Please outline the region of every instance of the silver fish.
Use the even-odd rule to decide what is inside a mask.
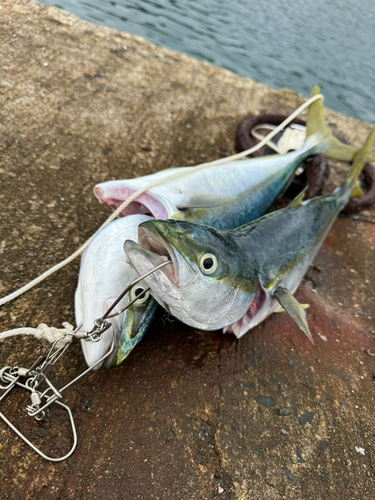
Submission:
[[[145,278],[145,282],[150,286],[153,296],[173,315],[188,325],[205,330],[223,328],[239,337],[258,324],[281,305],[312,341],[304,310],[292,295],[299,285],[308,267],[313,260],[332,224],[353,193],[357,190],[359,174],[369,155],[375,132],[374,128],[357,154],[346,181],[331,194],[304,201],[302,192],[287,208],[266,215],[252,222],[233,230],[221,230],[185,221],[169,220],[165,221],[151,220],[141,224],[138,232],[139,244],[128,240],[124,247],[128,262],[141,274],[162,262],[170,261],[170,265],[164,267],[157,273]]]
[[[122,216],[137,213],[143,213],[158,219],[181,218],[192,222],[208,224],[218,229],[229,229],[237,227],[257,218],[264,214],[274,201],[287,187],[300,163],[309,156],[320,153],[327,158],[344,161],[352,161],[358,149],[342,143],[332,135],[324,120],[322,101],[319,99],[309,106],[307,122],[307,139],[302,149],[285,154],[257,158],[229,161],[225,164],[205,169],[167,181],[163,184],[149,189],[134,201],[123,211]],[[191,166],[164,170],[140,178],[108,181],[95,186],[94,192],[100,202],[108,204],[112,209],[116,209],[128,198],[138,190],[177,172],[189,172]],[[319,87],[315,86],[310,96],[319,94]],[[373,160],[375,155],[369,155],[368,162]]]
[[[94,320],[102,317],[103,315],[128,285],[138,277],[137,273],[127,264],[123,251],[123,242],[125,238],[137,239],[138,225],[151,218],[144,215],[135,215],[120,219],[114,221],[100,231],[94,238],[82,256],[78,285],[75,295],[75,311],[77,324],[83,323],[82,330],[89,331],[94,325]],[[142,338],[155,313],[157,305],[147,292],[122,314],[111,319],[111,328],[104,333],[101,341],[95,343],[82,340],[81,343],[86,362],[90,366],[107,352],[111,343],[112,335],[116,336],[114,352],[105,361],[106,368],[119,364]],[[116,307],[115,311],[120,309],[130,300],[143,292],[144,288],[140,282]]]
[[[173,218],[208,224],[219,229],[228,229],[237,227],[262,215],[287,186],[300,162],[312,154],[324,151],[327,156],[343,159],[353,156],[354,148],[342,144],[332,137],[324,122],[321,100],[312,105],[309,111],[307,133],[308,137],[302,149],[282,156],[278,155],[270,157],[236,161],[199,171],[148,190],[127,207],[123,215],[139,213],[160,218]],[[153,303],[151,307],[145,307],[143,314],[134,315],[131,310],[123,316],[124,328],[118,321],[112,322],[117,344],[110,364],[117,364],[123,360],[143,336],[146,326],[151,323],[155,308]],[[97,185],[94,193],[104,202],[115,208],[136,191],[157,179],[164,178],[175,172],[190,171],[190,166],[179,169],[171,169],[140,178],[121,181],[112,181]],[[98,297],[105,298],[105,302],[94,311],[102,310],[108,300],[108,293],[104,294],[96,288],[102,286],[101,279],[94,283],[92,278],[85,278],[91,283],[83,298],[78,297],[82,292],[81,287],[77,290],[76,301],[97,303]],[[124,262],[115,273],[115,266],[109,275],[101,268],[104,278],[113,280],[114,284],[120,281],[118,274],[133,276],[130,269],[124,270]],[[91,355],[86,359],[93,363],[103,351],[101,341],[90,347]],[[89,322],[96,318],[89,311],[85,316]],[[122,242],[127,238],[136,240],[136,236],[131,237],[124,232]],[[123,334],[124,329],[133,332],[131,336]],[[81,282],[84,278],[85,271],[81,270]],[[106,245],[105,236],[101,244]],[[314,88],[313,95],[320,89]],[[109,339],[109,331],[104,338]],[[89,265],[83,268],[91,269]],[[140,335],[135,334],[139,329]],[[123,344],[118,341],[121,337]]]

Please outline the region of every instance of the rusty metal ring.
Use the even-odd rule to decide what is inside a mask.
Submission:
[[[329,175],[329,166],[327,161],[322,157],[317,155],[310,160],[303,162],[304,168],[304,172],[299,176],[294,179],[284,194],[291,198],[295,197],[307,184],[309,187],[304,198],[308,199],[321,194],[325,182]],[[251,135],[251,130],[257,125],[264,123],[268,123],[274,125],[278,125],[287,118],[286,116],[275,114],[263,114],[261,115],[250,115],[240,122],[236,130],[235,143],[237,151],[243,151],[254,146],[257,142]],[[350,213],[355,213],[372,206],[375,202],[375,169],[371,164],[366,164],[363,169],[364,182],[367,186],[366,193],[362,196],[351,199],[344,208],[343,212]],[[290,122],[306,126],[306,122],[297,118]],[[260,152],[256,152],[249,156],[255,157],[260,156]]]

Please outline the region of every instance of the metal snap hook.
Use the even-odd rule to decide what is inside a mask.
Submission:
[[[6,386],[0,385],[0,389],[5,390],[7,390],[12,385],[12,381],[10,381],[6,378],[5,377],[7,373],[7,371],[9,376],[11,373],[12,368],[9,366],[4,366],[0,371],[0,380],[5,383],[8,382],[8,386],[7,384]]]
[[[75,424],[73,416],[70,408],[66,405],[56,400],[56,404],[60,405],[68,414],[72,432],[73,438],[73,443],[68,453],[61,457],[55,458],[56,457],[51,457],[45,454],[30,441],[18,428],[14,426],[12,422],[0,411],[0,416],[5,423],[27,444],[37,453],[43,458],[49,461],[54,462],[59,462],[64,460],[70,457],[74,451],[77,445],[77,436]]]
[[[26,409],[29,415],[34,416],[37,420],[41,420],[45,416],[45,412],[39,410],[39,407],[42,402],[42,398],[40,393],[32,388],[33,378],[29,379],[24,383],[20,382],[20,376],[13,375],[9,372],[18,370],[10,367],[4,367],[0,372],[1,373],[0,378],[9,383],[5,391],[0,398],[0,402],[4,400],[5,398],[16,385],[31,392],[31,399],[32,405],[28,405]],[[77,443],[77,435],[73,416],[69,407],[59,401],[52,401],[61,406],[68,414],[72,431],[73,439],[73,443],[71,448],[67,454],[59,458],[50,457],[45,454],[32,443],[0,410],[0,416],[5,423],[25,442],[35,451],[46,460],[57,462],[67,459],[75,450]],[[35,415],[36,411],[39,415]]]
[[[16,385],[30,392],[31,404],[26,406],[27,414],[38,420],[44,419],[48,407],[55,403],[60,406],[68,413],[73,437],[73,444],[68,453],[62,457],[56,458],[47,456],[38,448],[0,411],[0,418],[27,444],[44,459],[54,462],[63,461],[71,456],[77,446],[77,435],[73,416],[69,407],[57,399],[62,399],[62,392],[72,385],[99,365],[112,353],[115,343],[115,339],[113,335],[109,349],[102,357],[59,390],[48,379],[47,374],[52,367],[61,357],[65,352],[70,342],[62,346],[58,345],[61,339],[68,335],[80,340],[84,339],[94,342],[100,341],[105,331],[111,327],[111,323],[107,319],[119,314],[132,305],[138,297],[128,302],[126,306],[120,311],[110,314],[114,308],[119,302],[134,285],[150,274],[171,262],[164,262],[142,276],[133,281],[122,293],[102,317],[95,320],[93,329],[88,332],[80,331],[82,324],[78,325],[75,330],[55,339],[42,356],[37,359],[29,369],[6,366],[0,369],[0,381],[8,385],[0,385],[4,392],[0,397],[0,404]],[[49,386],[43,392],[36,390],[38,386],[44,382]],[[25,378],[24,382],[20,381]]]

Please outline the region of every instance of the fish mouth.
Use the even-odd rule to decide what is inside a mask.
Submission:
[[[171,265],[163,266],[160,270],[174,286],[178,287],[179,285],[178,260],[174,249],[170,243],[159,233],[159,231],[152,226],[151,230],[144,227],[139,227],[138,232],[138,237],[139,245],[147,252],[152,253],[152,263],[155,267],[160,264],[169,261]]]
[[[128,215],[141,214],[160,219],[168,219],[168,211],[165,205],[154,197],[145,192],[143,193],[122,210],[118,216],[120,218]],[[94,191],[95,195],[101,203],[106,204],[114,211],[126,200],[137,191],[125,186],[118,185],[118,183],[111,185],[113,183],[109,182],[95,186]]]
[[[141,275],[166,262],[170,262],[170,265],[166,265],[161,268],[157,272],[162,274],[173,286],[179,287],[179,265],[178,258],[173,247],[169,243],[152,224],[149,228],[141,227],[138,228],[138,244],[131,240],[126,240],[124,244],[124,250],[126,259],[129,265],[140,275]],[[145,282],[153,289],[152,284],[153,280],[160,281],[160,275],[153,274],[145,278]]]

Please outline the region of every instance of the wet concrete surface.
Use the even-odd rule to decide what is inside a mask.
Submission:
[[[365,350],[375,351],[375,225],[340,217],[335,224],[296,296],[310,305],[307,315],[316,346],[312,345],[285,314],[275,314],[240,340],[218,332],[206,333],[191,329],[161,311],[153,330],[124,363],[111,371],[100,369],[67,391],[66,400],[74,414],[80,442],[72,458],[60,464],[46,463],[0,423],[0,497],[8,499],[216,499],[372,499],[374,490],[375,428],[374,380],[375,360]],[[273,91],[264,86],[149,44],[141,39],[86,23],[69,14],[28,1],[3,0],[0,5],[0,176],[1,180],[0,201],[0,294],[5,295],[70,254],[93,233],[109,214],[92,196],[93,184],[109,179],[141,175],[169,167],[195,164],[234,152],[235,127],[246,114],[270,112],[288,114],[303,101],[289,90]],[[79,265],[77,261],[0,310],[0,330],[45,323],[56,326],[75,319],[73,299]],[[0,407],[45,453],[65,454],[71,442],[67,417],[55,408],[44,422],[36,423],[25,414],[26,394],[16,390]],[[1,365],[29,365],[45,346],[33,339],[17,338],[1,342]],[[335,132],[359,147],[370,126],[327,110],[327,120]],[[54,379],[59,387],[85,368],[79,345],[73,345],[56,368]],[[332,190],[346,171],[334,167],[327,188]],[[375,219],[375,209],[365,214]]]

